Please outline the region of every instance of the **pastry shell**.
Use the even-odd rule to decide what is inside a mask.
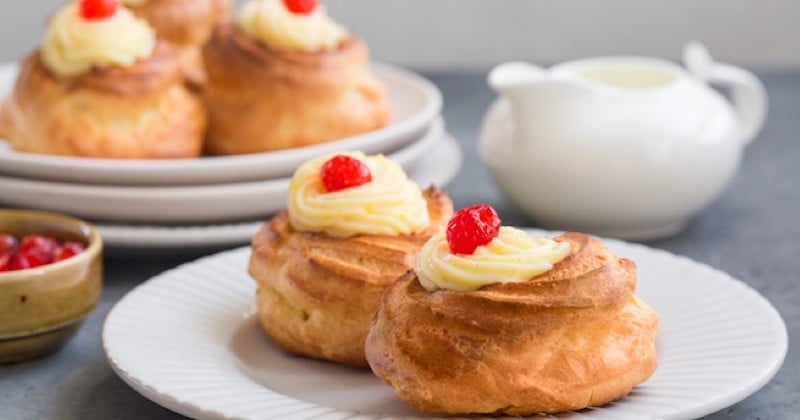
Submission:
[[[158,37],[172,43],[177,49],[181,66],[193,87],[201,87],[205,82],[205,73],[200,50],[210,37],[216,26],[228,21],[231,15],[230,0],[150,0],[140,5],[128,7],[134,14],[146,20],[156,31]]]
[[[206,122],[206,115],[200,100],[185,87],[175,50],[165,42],[158,42],[152,56],[127,68],[117,67],[94,68],[84,75],[68,78],[60,78],[46,69],[37,50],[23,60],[13,91],[0,110],[0,136],[10,140],[13,148],[23,152],[81,157],[146,159],[151,158],[181,158],[196,157],[200,154]]]
[[[366,367],[364,343],[371,317],[378,307],[382,295],[387,285],[414,267],[419,249],[430,236],[444,227],[452,214],[452,204],[446,194],[432,187],[424,192],[430,215],[430,226],[424,231],[416,234],[396,236],[380,235],[362,235],[346,238],[336,238],[323,233],[309,233],[292,230],[285,210],[269,221],[253,239],[248,273],[257,281],[256,301],[261,325],[274,342],[290,353],[333,361],[354,366]]]
[[[559,412],[603,405],[622,397],[653,373],[657,365],[655,343],[658,319],[654,310],[633,295],[636,283],[635,263],[612,254],[600,241],[579,233],[568,233],[555,239],[571,244],[570,255],[548,272],[527,282],[494,284],[471,292],[440,290],[429,292],[422,287],[414,273],[409,273],[387,288],[366,340],[366,355],[373,372],[394,389],[401,399],[422,411],[453,414],[479,413],[517,415]]]
[[[337,49],[312,53],[279,50],[249,38],[232,24],[219,26],[203,51],[208,80],[203,92],[210,119],[207,147],[209,154],[237,154],[261,152],[306,146],[336,140],[379,128],[389,123],[391,112],[383,85],[371,72],[367,48],[361,40],[351,36],[342,41]]]

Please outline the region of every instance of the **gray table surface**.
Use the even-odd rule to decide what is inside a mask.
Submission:
[[[761,74],[770,94],[770,112],[763,133],[747,150],[740,172],[723,196],[693,221],[686,231],[668,240],[653,242],[648,245],[685,255],[723,270],[758,290],[777,308],[786,322],[791,340],[800,333],[800,163],[800,73]],[[46,359],[0,368],[0,419],[85,419],[89,418],[150,419],[175,418],[179,416],[143,398],[117,378],[106,362],[100,340],[101,327],[109,309],[129,290],[159,272],[200,255],[169,256],[164,254],[150,257],[107,257],[104,295],[101,303],[91,315],[78,335],[61,352]],[[498,211],[506,225],[536,226],[535,222],[509,206],[492,183],[476,154],[475,142],[481,117],[493,97],[478,73],[443,73],[427,75],[443,90],[445,101],[444,114],[449,130],[461,143],[465,157],[463,170],[447,190],[458,208],[478,202],[491,203]],[[706,417],[710,419],[770,419],[795,418],[800,412],[800,351],[791,344],[785,363],[774,379],[758,392],[738,404]]]

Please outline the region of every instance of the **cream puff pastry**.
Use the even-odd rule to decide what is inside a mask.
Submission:
[[[322,5],[306,13],[293,12],[283,0],[249,0],[240,10],[235,23],[219,27],[203,50],[208,80],[204,93],[210,119],[207,147],[209,154],[235,154],[261,152],[305,146],[334,140],[376,129],[388,123],[391,112],[382,83],[371,73],[368,53],[365,44],[328,17]]]
[[[416,269],[388,287],[372,323],[365,345],[367,360],[374,373],[393,388],[401,399],[423,411],[452,414],[470,413],[520,415],[561,412],[606,404],[624,396],[636,385],[646,380],[656,369],[655,341],[658,317],[648,305],[635,297],[636,264],[611,252],[598,240],[579,233],[567,233],[552,240],[544,238],[533,240],[523,232],[502,227],[497,237],[471,255],[453,254],[443,233],[436,234],[422,249]]]
[[[179,60],[188,80],[194,85],[201,86],[205,83],[205,72],[200,51],[201,47],[207,42],[216,26],[230,20],[230,0],[122,0],[122,3],[129,7],[134,14],[148,21],[155,30],[158,37],[172,43],[178,51]]]
[[[415,266],[418,249],[435,232],[442,228],[452,213],[452,205],[446,194],[432,187],[422,192],[407,179],[398,165],[381,156],[369,157],[357,153],[348,155],[368,164],[372,178],[368,183],[334,192],[326,192],[319,175],[324,162],[331,161],[331,156],[316,159],[302,166],[293,178],[287,210],[272,218],[253,239],[249,271],[257,283],[256,300],[261,324],[269,337],[284,350],[294,354],[329,360],[355,366],[366,366],[364,343],[370,320],[387,285]]]
[[[104,11],[105,15],[86,17],[84,9],[92,0],[66,4],[49,23],[42,47],[30,55],[22,62],[13,91],[0,112],[0,135],[9,140],[15,150],[33,153],[105,158],[176,158],[197,157],[201,151],[206,119],[202,102],[187,90],[175,50],[168,44],[157,41],[151,27],[121,6]]]

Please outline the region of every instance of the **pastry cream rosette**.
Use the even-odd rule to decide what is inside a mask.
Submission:
[[[287,208],[291,225],[295,230],[310,232],[323,232],[334,237],[347,237],[361,234],[382,235],[407,235],[422,231],[428,227],[430,221],[426,201],[417,185],[407,177],[401,166],[381,155],[367,156],[360,152],[340,153],[355,158],[363,162],[368,166],[372,176],[372,181],[362,185],[334,192],[326,192],[319,175],[322,165],[334,155],[328,155],[316,158],[302,165],[295,173],[290,184]]]
[[[443,231],[433,236],[421,249],[416,268],[420,283],[428,290],[445,289],[460,291],[475,290],[493,283],[517,282],[529,280],[551,269],[553,265],[564,259],[570,251],[569,244],[542,237],[533,238],[523,231],[510,227],[501,227],[498,236],[485,246],[478,247],[473,254],[452,254]]]
[[[318,4],[310,14],[300,14],[292,13],[284,4],[283,0],[250,0],[241,7],[237,16],[236,21],[239,28],[250,37],[278,49],[294,51],[314,52],[324,50],[336,49],[339,45],[348,35],[348,31],[342,26],[333,21],[327,14],[324,6]]]
[[[120,7],[113,16],[105,19],[88,20],[81,17],[78,3],[74,2],[64,6],[53,18],[47,28],[41,50],[42,60],[49,70],[61,77],[72,77],[87,73],[92,67],[114,65],[125,67],[133,64],[138,60],[150,57],[155,47],[156,40],[155,31],[143,20],[137,18],[127,9]]]

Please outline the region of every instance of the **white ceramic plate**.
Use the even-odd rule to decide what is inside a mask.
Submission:
[[[209,185],[145,187],[71,184],[0,176],[0,203],[11,206],[53,211],[93,220],[132,223],[179,223],[183,224],[210,223],[251,220],[283,208],[290,178],[281,178],[255,182]],[[443,140],[443,124],[441,120],[436,120],[425,135],[416,142],[397,152],[388,156],[408,169],[408,173],[414,177],[414,168],[422,158],[432,159],[430,154],[443,163],[453,160],[448,154],[453,144]]]
[[[11,150],[6,142],[0,140],[0,173],[20,177],[67,182],[114,185],[187,185],[242,182],[289,176],[301,162],[318,155],[337,151],[358,149],[370,153],[390,153],[407,144],[421,135],[441,111],[442,101],[441,94],[436,86],[417,74],[389,65],[375,63],[374,69],[377,76],[384,82],[394,113],[392,122],[386,127],[353,137],[319,145],[281,151],[253,154],[192,159],[152,160],[119,160],[64,157],[18,153]],[[0,92],[8,91],[16,78],[16,65],[0,65]]]
[[[147,398],[178,413],[197,418],[369,419],[426,416],[401,403],[390,390],[368,371],[290,356],[277,349],[262,333],[254,316],[254,283],[246,273],[249,248],[240,248],[190,263],[164,273],[139,286],[122,299],[107,317],[103,332],[103,343],[110,365],[125,382]],[[639,283],[636,293],[660,313],[658,347],[659,367],[653,376],[621,400],[606,406],[557,416],[572,419],[688,419],[706,415],[742,400],[767,383],[780,367],[787,351],[787,331],[778,313],[762,296],[744,284],[708,266],[666,252],[620,241],[606,240],[612,250],[637,262]]]
[[[225,224],[174,226],[155,225],[151,226],[94,224],[104,239],[104,246],[112,248],[142,249],[155,248],[162,250],[172,248],[184,249],[189,248],[203,248],[246,244],[262,225],[263,219],[255,222],[241,222]],[[440,144],[409,173],[421,185],[436,185],[442,189],[449,184],[459,171],[462,159],[458,144],[448,135]],[[261,215],[261,219],[266,218],[266,213]]]
[[[154,248],[161,251],[165,249],[208,248],[239,245],[247,244],[258,231],[263,224],[264,220],[246,222],[222,224],[177,226],[139,225],[116,225],[94,224],[103,239],[105,248],[118,248],[147,250]]]

